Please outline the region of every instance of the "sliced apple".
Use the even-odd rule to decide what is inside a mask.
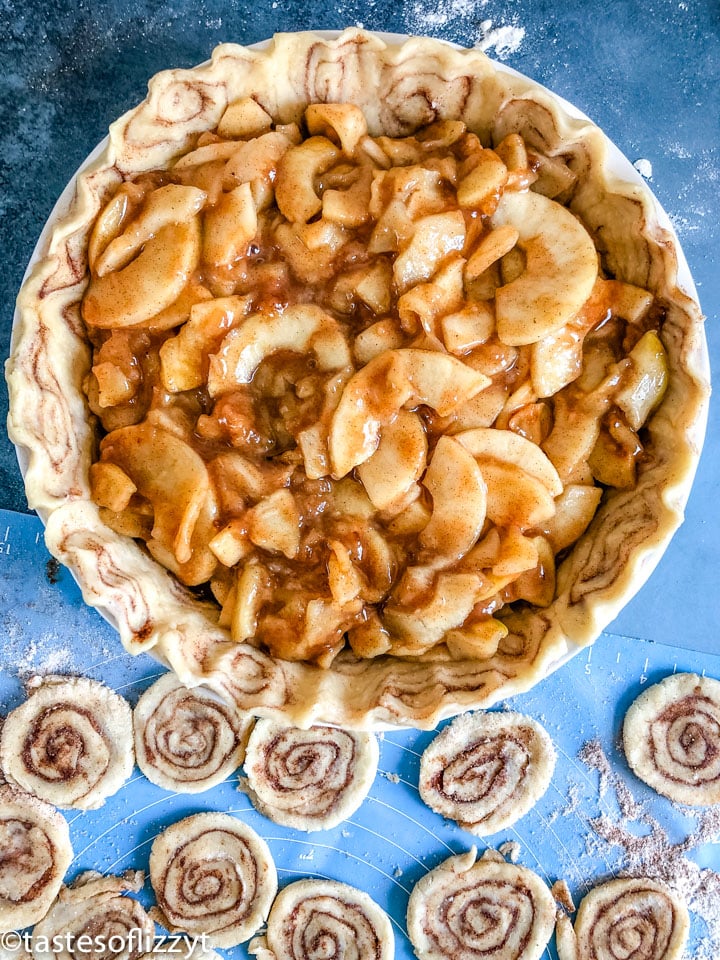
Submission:
[[[252,314],[239,326],[229,332],[221,343],[217,353],[210,356],[208,383],[208,391],[213,397],[251,381],[259,364],[268,356],[281,349],[302,353],[313,350],[321,370],[340,369],[352,363],[349,348],[338,322],[319,307],[311,304],[291,305],[281,312]]]
[[[101,443],[102,461],[115,464],[129,477],[140,495],[150,502],[154,511],[152,538],[174,554],[180,564],[190,560],[194,550],[193,535],[194,529],[211,493],[211,486],[206,464],[191,446],[174,434],[146,420],[141,424],[120,428],[107,435]]]
[[[139,252],[143,246],[163,228],[172,224],[186,223],[194,218],[204,208],[208,195],[198,187],[168,184],[155,190],[150,194],[142,211],[123,233],[111,241],[97,260],[95,271],[99,277],[124,268]]]
[[[340,151],[325,137],[313,136],[283,153],[278,163],[275,185],[275,199],[282,214],[292,223],[306,223],[322,209],[322,201],[316,190],[315,179],[336,163],[341,157]]]
[[[362,111],[358,106],[348,103],[317,103],[308,105],[305,115],[305,120],[309,133],[327,136],[330,132],[339,141],[343,150],[347,156],[352,156],[359,142],[368,133],[367,122]]]
[[[635,430],[639,430],[662,401],[668,385],[668,361],[666,352],[657,334],[649,329],[628,354],[631,364],[630,370],[624,374],[620,388],[614,398],[616,403],[624,412],[630,426]]]
[[[574,317],[590,295],[598,275],[597,253],[592,239],[582,224],[567,208],[535,192],[511,192],[503,195],[491,220],[493,227],[513,225],[519,233],[518,242],[526,257],[526,269],[519,277],[497,289],[495,294],[497,329],[500,340],[508,345],[522,345],[536,342],[558,330]]]
[[[201,235],[198,217],[186,222],[164,226],[146,243],[139,254],[122,269],[91,280],[83,304],[83,316],[88,325],[102,329],[137,325],[149,320],[173,304],[181,294],[199,263],[201,246]]]
[[[451,572],[441,572],[437,577],[429,599],[422,604],[405,607],[392,602],[385,607],[384,623],[390,634],[393,654],[398,656],[415,655],[431,648],[442,640],[447,631],[460,626],[465,620],[474,606],[480,579],[474,574]]]
[[[544,525],[544,532],[556,554],[572,544],[584,533],[596,513],[602,494],[602,489],[598,486],[572,484],[566,486],[561,496],[557,498],[555,515]]]
[[[284,488],[276,491],[250,509],[245,516],[249,539],[256,545],[270,552],[282,553],[290,559],[298,554],[300,539],[300,513],[295,499],[290,491]]]
[[[479,427],[456,434],[456,439],[476,458],[492,458],[518,467],[523,471],[541,482],[553,497],[558,496],[562,491],[563,485],[557,471],[548,457],[535,443],[511,431],[492,428]]]
[[[420,534],[419,541],[431,564],[457,561],[467,553],[476,542],[482,530],[486,516],[486,485],[479,467],[473,456],[454,438],[442,436],[438,441],[423,481],[424,485],[432,497],[433,507],[430,521]]]
[[[424,403],[444,416],[485,388],[491,381],[456,358],[437,351],[407,348],[386,351],[375,357],[348,381],[332,420],[329,435],[329,447],[334,476],[339,479],[370,458],[377,448],[382,426],[391,422],[402,407],[414,407]]]
[[[416,284],[430,279],[447,256],[454,251],[461,251],[465,242],[465,221],[461,210],[432,214],[417,221],[409,244],[397,257],[393,265],[393,274],[396,287],[400,294]]]
[[[408,491],[420,477],[426,465],[427,443],[426,433],[420,417],[415,413],[401,409],[394,420],[382,428],[379,444],[372,456],[358,467],[358,474],[373,505],[379,510],[391,510],[395,504],[403,501]]]
[[[499,526],[526,529],[536,527],[551,518],[555,511],[554,498],[543,483],[520,468],[516,465],[489,458],[479,458],[478,462],[487,487],[487,517]]]

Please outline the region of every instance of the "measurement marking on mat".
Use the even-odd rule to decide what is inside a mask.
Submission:
[[[5,530],[3,539],[0,542],[0,554],[8,555],[11,549],[10,536],[10,526],[8,525]]]
[[[650,658],[646,657],[644,665],[643,670],[639,679],[641,685],[647,682],[648,678],[647,673],[649,663],[649,659]]]

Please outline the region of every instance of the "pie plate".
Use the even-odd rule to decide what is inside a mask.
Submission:
[[[75,576],[86,600],[115,626],[130,653],[151,652],[189,684],[208,683],[231,697],[243,709],[305,725],[320,721],[353,727],[432,727],[441,719],[525,691],[593,641],[646,581],[681,521],[704,436],[710,369],[701,315],[690,272],[668,218],[630,162],[579,110],[510,68],[443,42],[349,31],[339,34],[283,34],[254,50],[227,44],[216,49],[210,62],[188,71],[167,71],[152,79],[148,100],[113,124],[109,138],[96,148],[61,197],[42,234],[18,302],[7,374],[10,391],[9,433],[16,444],[30,504],[45,521],[47,547]],[[621,279],[653,290],[668,307],[662,334],[670,360],[670,388],[648,428],[656,458],[641,474],[635,490],[607,494],[594,520],[559,568],[557,596],[549,608],[524,610],[508,619],[510,631],[493,658],[484,661],[427,656],[413,660],[387,656],[361,661],[343,652],[327,670],[277,659],[246,643],[237,644],[207,617],[205,608],[133,542],[108,530],[89,496],[88,469],[95,438],[81,385],[89,364],[87,345],[77,307],[86,283],[87,229],[107,195],[125,175],[162,166],[202,130],[213,129],[226,103],[260,89],[284,116],[308,101],[351,100],[364,108],[371,126],[401,133],[439,116],[459,116],[480,129],[492,122],[494,133],[520,132],[539,149],[569,157],[581,173],[571,206],[598,239],[607,271]],[[282,84],[273,80],[280,64],[285,64]]]

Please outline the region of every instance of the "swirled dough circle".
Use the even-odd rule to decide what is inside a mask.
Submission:
[[[206,687],[186,688],[173,673],[167,673],[142,694],[133,712],[136,759],[139,767],[150,781],[168,790],[186,793],[202,792],[221,782],[238,768],[243,761],[245,737],[251,718],[244,718],[234,706]]]
[[[626,714],[623,729],[624,750],[629,764],[638,777],[658,792],[677,802],[693,805],[710,805],[720,802],[720,681],[692,674],[675,674],[652,686],[636,699]]]
[[[130,871],[122,877],[106,876],[91,871],[81,875],[68,887],[63,888],[47,915],[33,930],[32,951],[34,960],[82,960],[83,955],[90,960],[135,960],[153,948],[156,927],[138,900],[122,895],[128,892],[140,892],[145,877],[141,871]]]
[[[376,775],[379,753],[377,738],[371,733],[356,732],[320,726],[304,730],[263,719],[257,722],[249,738],[245,762],[247,781],[246,790],[256,808],[274,822],[297,829],[311,831],[331,828],[349,817],[363,802]]]
[[[579,907],[574,926],[577,960],[678,960],[682,957],[689,930],[689,920],[687,908],[671,890],[663,884],[649,879],[616,879],[595,888],[585,897]]]
[[[0,742],[0,755],[3,771],[8,781],[60,808],[93,809],[102,805],[106,798],[116,793],[132,773],[134,758],[131,710],[126,701],[102,683],[91,679],[71,677],[53,677],[44,679],[27,700],[8,715],[3,726]]]
[[[407,915],[408,934],[419,960],[539,960],[554,929],[555,907],[552,895],[540,877],[526,868],[484,857],[476,862],[474,847],[470,852],[449,858],[421,879],[414,887],[409,900]]]
[[[291,883],[279,893],[272,907],[264,936],[255,938],[248,947],[259,960],[371,960],[391,960],[394,955],[394,938],[389,918],[379,906],[365,893],[349,885],[332,880],[312,879]]]
[[[277,874],[268,846],[259,835],[241,820],[227,814],[213,812],[196,814],[172,825],[155,839],[150,856],[150,875],[163,925],[171,931],[183,931],[192,936],[205,935],[212,947],[234,947],[249,939],[266,919],[277,890]]]
[[[511,825],[525,815],[545,792],[551,780],[556,758],[554,747],[545,730],[533,719],[516,713],[493,712],[462,715],[445,728],[424,751],[421,759],[419,785],[420,796],[431,809],[445,817],[456,820],[463,828],[479,836],[487,836]]]
[[[0,933],[16,930],[37,922],[45,915],[58,894],[65,873],[73,857],[67,822],[52,806],[9,785],[2,785],[0,789]]]

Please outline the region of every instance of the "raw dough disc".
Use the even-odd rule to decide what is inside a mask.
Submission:
[[[467,853],[450,857],[422,878],[413,889],[408,903],[407,920],[408,935],[420,960],[539,960],[553,932],[555,917],[555,906],[553,897],[541,878],[526,868],[504,862],[498,854],[484,857],[477,861],[474,848]]]
[[[194,815],[173,824],[155,839],[150,856],[150,876],[158,907],[156,919],[169,930],[186,932],[191,936],[206,935],[208,943],[215,947],[232,947],[244,942],[255,934],[266,918],[277,890],[277,873],[268,846],[262,838],[238,818],[222,813],[209,812]]]
[[[297,829],[312,831],[331,828],[346,819],[361,805],[369,790],[376,774],[379,756],[378,742],[374,734],[319,726],[305,730],[259,719],[249,738],[245,762],[247,784],[243,785],[257,809],[274,822]]]
[[[2,785],[0,789],[0,933],[16,930],[37,922],[46,914],[60,889],[64,875],[73,858],[67,822],[52,806],[9,785]]]
[[[74,960],[86,953],[90,960],[102,960],[106,957],[116,960],[135,960],[153,948],[155,933],[154,924],[138,900],[122,895],[128,892],[140,892],[145,878],[142,871],[129,871],[122,877],[102,875],[91,870],[79,876],[70,886],[62,888],[57,899],[46,916],[33,930],[32,948],[33,960]],[[90,949],[82,950],[81,943],[92,944]],[[81,937],[92,939],[80,942]]]
[[[558,935],[558,953],[560,960],[678,960],[682,957],[689,930],[689,918],[687,908],[669,888],[654,880],[625,878],[610,881],[595,888],[586,895],[579,907],[575,921],[574,934],[567,924],[562,936]]]
[[[240,715],[234,706],[206,687],[185,688],[173,673],[168,673],[151,686],[140,698],[133,712],[136,759],[139,767],[150,781],[168,790],[187,793],[201,792],[221,782],[238,768],[243,761],[245,736],[251,719]]]
[[[367,894],[349,885],[332,880],[312,879],[291,883],[280,892],[271,909],[265,934],[250,942],[249,949],[259,960],[315,960],[320,956],[325,960],[342,960],[346,958],[372,958],[376,960],[392,960],[394,953],[394,938],[389,918]],[[318,952],[318,944],[322,944],[322,953]]]
[[[677,802],[693,805],[710,805],[720,802],[720,681],[688,673],[673,675],[650,687],[633,702],[625,717],[623,729],[624,750],[629,764],[638,777],[658,792]]]
[[[131,709],[124,699],[100,682],[86,678],[46,677],[22,704],[8,715],[3,726],[0,742],[0,755],[3,771],[8,781],[60,808],[93,809],[101,806],[106,798],[116,793],[132,773],[134,762]]]
[[[421,797],[429,807],[443,816],[455,820],[465,829],[479,836],[488,836],[513,824],[526,814],[545,792],[551,780],[556,760],[555,748],[546,732],[534,719],[512,712],[463,714],[445,728],[425,750],[421,759],[419,789]]]

